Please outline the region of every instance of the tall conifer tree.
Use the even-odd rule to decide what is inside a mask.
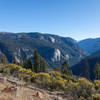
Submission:
[[[69,76],[72,76],[72,71],[69,69],[68,64],[66,61],[62,64],[62,66],[61,70],[62,74],[65,74]]]
[[[24,61],[23,66],[23,67],[27,69],[32,69],[30,70],[34,69],[32,67],[31,59],[29,57],[28,59]]]
[[[96,63],[94,70],[95,79],[100,79],[100,64],[98,63]]]
[[[84,66],[83,71],[83,75],[82,76],[88,79],[90,79],[89,68],[88,60],[86,58],[83,60]]]
[[[45,60],[41,57],[40,58],[40,72],[46,72],[46,68],[47,68]]]
[[[62,65],[61,72],[64,74],[68,73],[67,72],[68,66],[67,62],[64,62]]]
[[[34,70],[36,73],[40,72],[40,57],[37,50],[35,50],[34,53]]]

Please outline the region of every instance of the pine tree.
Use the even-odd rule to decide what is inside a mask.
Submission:
[[[36,73],[41,72],[46,72],[47,67],[46,62],[43,58],[39,55],[37,50],[35,50],[34,53],[34,70]]]
[[[68,66],[67,62],[64,62],[62,65],[61,72],[64,74],[68,73],[67,72]]]
[[[82,76],[88,79],[90,79],[89,69],[89,65],[87,60],[86,57],[83,61],[84,67]]]
[[[100,79],[100,64],[98,63],[96,63],[94,70],[95,79]]]
[[[31,59],[29,58],[25,60],[23,64],[23,67],[27,69],[31,69],[33,71]]]
[[[16,60],[13,60],[12,64],[13,63],[14,64],[18,64]]]
[[[40,57],[37,50],[35,50],[34,53],[34,70],[36,73],[40,72]]]
[[[47,68],[45,60],[41,57],[40,58],[40,72],[46,72],[46,68]]]
[[[22,66],[23,66],[23,60],[21,56],[20,59],[19,65]]]
[[[61,70],[62,74],[65,74],[69,76],[72,76],[72,71],[69,69],[68,64],[66,61],[62,64],[62,66]]]

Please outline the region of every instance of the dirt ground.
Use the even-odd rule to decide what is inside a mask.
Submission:
[[[4,77],[0,77],[0,100],[68,100],[61,97],[62,96],[58,96],[57,97],[56,92],[52,92],[52,93],[49,91],[45,91],[47,90],[40,89],[34,86],[27,86],[23,83],[25,82],[19,82],[17,79]]]

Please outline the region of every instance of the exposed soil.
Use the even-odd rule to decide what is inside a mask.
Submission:
[[[5,77],[1,75],[0,76],[0,100],[68,100],[61,97],[63,96],[58,95],[60,96],[57,95],[58,92],[54,91],[56,92],[52,92],[42,89],[39,88],[34,85],[35,86],[29,86],[28,84],[28,86],[24,83],[26,82],[19,81],[18,79],[11,77]]]

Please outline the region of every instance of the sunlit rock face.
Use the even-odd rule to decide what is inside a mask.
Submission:
[[[11,62],[14,60],[16,60],[18,63],[20,60],[20,59],[24,60],[28,58],[31,58],[33,62],[34,50],[37,49],[39,53],[46,61],[48,65],[48,66],[53,67],[57,66],[61,66],[62,62],[67,60],[70,66],[75,64],[81,60],[86,54],[83,50],[79,48],[76,42],[72,38],[66,37],[62,37],[55,35],[47,34],[43,34],[35,32],[33,33],[15,33],[17,34],[12,33],[8,33],[4,34],[5,33],[0,33],[0,51],[6,55],[10,63]]]
[[[55,43],[55,39],[52,37],[50,37],[52,43]]]
[[[53,62],[57,61],[61,61],[60,60],[61,53],[59,49],[55,49],[54,55],[52,59]]]

